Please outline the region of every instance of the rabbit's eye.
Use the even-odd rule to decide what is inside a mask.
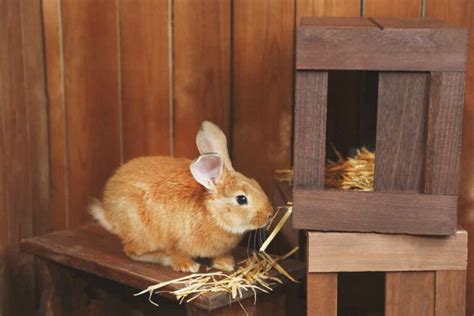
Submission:
[[[240,205],[244,205],[248,204],[247,197],[244,195],[238,195],[236,198],[237,203]]]

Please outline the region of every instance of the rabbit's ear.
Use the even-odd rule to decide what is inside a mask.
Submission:
[[[216,153],[210,153],[199,156],[196,160],[192,162],[190,166],[190,170],[195,180],[202,185],[208,190],[214,190],[216,182],[222,177],[223,167],[223,161],[220,155]]]
[[[218,126],[208,121],[204,121],[201,125],[196,137],[196,144],[200,154],[213,153],[218,153],[222,157],[224,169],[228,170],[233,171],[232,163],[231,163],[228,152],[226,136]]]

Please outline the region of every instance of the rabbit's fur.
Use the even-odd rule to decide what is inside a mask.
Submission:
[[[120,237],[126,254],[134,260],[158,263],[171,266],[174,270],[196,272],[200,266],[192,258],[201,257],[213,258],[213,266],[219,269],[231,271],[235,264],[230,252],[239,242],[246,231],[262,227],[267,224],[273,210],[267,197],[257,182],[244,176],[233,169],[227,150],[227,142],[224,134],[216,125],[204,121],[195,139],[201,155],[194,161],[186,159],[160,156],[136,158],[121,166],[107,182],[101,202],[97,200],[91,204],[89,210],[96,220],[105,228]],[[248,205],[239,205],[236,197],[243,194],[248,200]]]

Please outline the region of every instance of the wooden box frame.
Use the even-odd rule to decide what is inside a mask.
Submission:
[[[297,37],[295,135],[294,158],[295,181],[293,189],[294,207],[293,224],[295,228],[336,231],[372,231],[376,232],[445,235],[454,233],[457,225],[457,193],[467,46],[467,32],[463,29],[450,26],[439,20],[413,18],[302,18]],[[377,71],[379,76],[377,110],[375,192],[359,192],[324,189],[328,74],[332,70],[356,70]]]
[[[459,228],[454,235],[437,237],[367,233],[307,232],[307,301],[308,315],[338,315],[338,278],[340,272],[385,272],[385,315],[465,315],[467,252],[467,232]]]

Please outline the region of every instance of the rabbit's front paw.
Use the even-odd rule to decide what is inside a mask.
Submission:
[[[234,270],[234,258],[230,255],[226,255],[224,256],[220,256],[213,259],[213,268],[220,270],[229,272]]]
[[[183,272],[190,272],[194,273],[198,271],[199,271],[200,265],[191,258],[183,256],[175,255],[173,256],[172,257],[172,262],[171,266],[173,270]]]

